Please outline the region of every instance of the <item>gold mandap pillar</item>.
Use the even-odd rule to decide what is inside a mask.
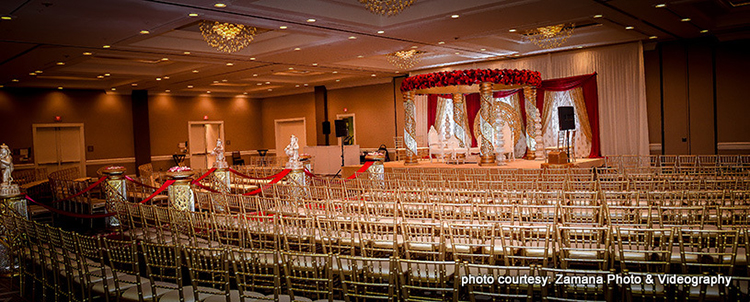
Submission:
[[[459,142],[459,148],[469,148],[471,145],[471,141],[469,138],[468,131],[468,127],[465,107],[464,96],[462,93],[452,93],[453,101],[453,118],[455,126],[454,131],[454,135]]]
[[[544,147],[541,124],[541,114],[536,106],[534,105],[536,101],[537,91],[535,87],[531,86],[527,86],[523,88],[524,92],[525,104],[527,116],[527,123],[526,127],[527,137],[527,152],[525,156],[526,159],[536,159],[540,160],[544,159]]]
[[[494,128],[493,123],[495,119],[493,111],[493,84],[489,82],[482,82],[480,85],[480,95],[481,99],[479,116],[480,120],[481,146],[480,150],[481,156],[479,164],[482,166],[495,164]]]
[[[172,185],[168,187],[169,199],[169,206],[175,209],[185,211],[195,211],[195,199],[193,191],[190,185],[192,181],[193,171],[182,171],[178,172],[167,172],[168,179],[176,181]]]
[[[414,91],[403,92],[405,117],[404,130],[404,141],[406,152],[405,165],[414,165],[418,163],[417,158],[416,126],[415,110],[415,105],[414,101],[415,93]]]
[[[108,167],[101,172],[108,177],[104,185],[104,190],[106,198],[106,212],[109,213],[115,211],[114,203],[119,202],[127,202],[127,197],[126,180],[123,175],[126,171],[125,167]],[[106,217],[106,222],[109,227],[120,227],[120,222],[116,216]]]

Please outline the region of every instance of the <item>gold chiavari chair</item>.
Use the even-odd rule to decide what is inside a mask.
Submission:
[[[540,276],[547,276],[551,280],[563,280],[563,282],[554,283],[542,289],[542,295],[548,301],[563,301],[567,302],[580,301],[615,301],[615,290],[613,281],[609,283],[605,282],[599,283],[595,281],[585,282],[576,282],[571,280],[594,280],[598,278],[605,280],[613,271],[582,270],[551,268],[542,267]]]
[[[621,192],[622,191],[630,191],[630,182],[626,180],[609,180],[600,178],[598,181],[598,185],[600,189],[604,192],[613,191]]]
[[[318,237],[319,244],[323,247],[323,251],[328,254],[347,255],[353,256],[356,255],[356,248],[360,246],[359,233],[357,229],[357,225],[354,220],[350,217],[324,218],[316,218],[320,236]]]
[[[682,273],[688,274],[733,276],[733,271],[735,263],[735,258],[737,254],[738,230],[712,230],[690,229],[681,228],[678,232]],[[687,292],[689,298],[701,300],[725,300],[728,293],[728,288],[720,282],[719,284],[709,287],[706,283],[696,287],[684,286],[682,291]]]
[[[596,227],[609,225],[607,218],[605,207],[598,205],[559,205],[559,214],[562,226],[592,226]]]
[[[334,300],[334,285],[332,261],[332,255],[328,254],[297,253],[295,252],[281,252],[283,264],[286,288],[291,301],[308,301],[314,299],[318,301],[342,301],[340,300]]]
[[[708,190],[735,190],[742,189],[738,187],[738,183],[737,179],[732,178],[728,179],[708,178],[702,181],[702,187],[699,189]]]
[[[480,204],[475,206],[477,213],[477,218],[480,223],[491,223],[515,224],[517,219],[516,216],[517,210],[516,205],[510,204]]]
[[[397,263],[396,267],[399,280],[401,300],[406,302],[415,301],[458,301],[459,295],[459,283],[455,279],[455,274],[459,269],[459,261],[434,261],[418,260],[396,259]]]
[[[608,206],[637,206],[641,205],[641,201],[639,199],[639,194],[635,192],[625,191],[602,191],[601,195],[602,197],[602,204],[606,204]],[[644,206],[648,203],[643,203]]]
[[[119,300],[119,297],[128,289],[134,288],[135,300],[140,301],[143,299],[143,289],[151,287],[148,279],[141,277],[141,268],[138,253],[138,244],[133,240],[123,241],[105,238],[101,238],[106,256],[108,267],[112,270],[113,278],[94,284],[91,291],[96,294],[104,295],[108,301],[113,300]]]
[[[435,205],[434,203],[430,203],[400,202],[400,222],[419,223],[434,223],[437,217],[433,216]]]
[[[75,282],[81,284],[84,290],[84,301],[92,301],[95,299],[104,298],[103,296],[95,295],[91,289],[96,283],[102,283],[103,287],[103,292],[109,292],[108,287],[108,283],[103,281],[114,278],[112,269],[105,264],[104,252],[100,236],[89,236],[76,233],[75,238],[76,244],[78,248],[76,251],[79,263],[82,263],[82,273],[74,278]]]
[[[560,252],[557,256],[562,269],[572,268],[589,269],[593,268],[600,271],[608,270],[610,265],[610,227],[573,226],[556,226],[557,236],[557,245]]]
[[[376,221],[387,222],[395,223],[398,219],[398,206],[396,201],[390,201],[388,202],[368,202],[364,204],[365,216],[364,214],[365,219],[372,221]]]
[[[698,165],[706,167],[713,167],[718,166],[718,155],[697,155],[697,161]]]
[[[502,257],[505,251],[502,248],[502,240],[495,235],[500,235],[500,231],[495,229],[496,224],[492,223],[488,224],[483,224],[460,222],[447,223],[448,234],[448,238],[445,244],[446,250],[452,257],[452,259],[459,261],[467,261],[471,263],[494,264]]]
[[[48,225],[44,225],[47,234],[48,244],[43,249],[48,255],[48,262],[45,268],[51,272],[53,282],[52,286],[54,289],[54,296],[56,301],[61,298],[65,300],[74,300],[79,301],[77,295],[81,295],[82,289],[77,285],[72,282],[73,278],[81,274],[81,270],[80,263],[78,263],[74,253],[77,248],[75,245],[75,240],[71,233]]]
[[[555,238],[552,225],[509,226],[504,225],[497,226],[501,235],[502,242],[503,256],[505,266],[528,266],[533,264],[547,267],[555,253]]]
[[[656,274],[666,274],[670,272],[670,266],[673,253],[675,234],[674,230],[670,228],[661,229],[643,228],[631,228],[618,226],[613,228],[613,234],[615,245],[614,259],[619,265],[620,271],[628,275],[639,276],[644,280],[650,277],[654,278]],[[655,298],[662,300],[669,300],[674,287],[657,281],[652,284],[645,282],[641,283],[622,284],[628,301],[633,301],[634,296],[642,299]]]
[[[728,167],[733,167],[740,166],[740,157],[737,155],[719,155],[717,156],[718,164],[719,166]]]
[[[557,191],[553,191],[545,192],[547,191],[533,192],[529,192],[525,195],[527,196],[526,201],[518,204],[543,205],[557,205],[562,203],[563,197],[563,193],[562,189]]]
[[[381,258],[400,255],[400,249],[401,243],[398,239],[398,225],[394,222],[371,221],[365,220],[363,221],[357,221],[358,225],[357,229],[359,233],[358,237],[360,240],[360,255],[366,257],[377,257]]]
[[[705,224],[706,212],[706,207],[702,206],[682,206],[670,207],[658,206],[658,223],[660,228],[676,227],[683,228],[688,228],[703,229]]]
[[[401,222],[400,227],[402,232],[403,242],[403,255],[405,259],[417,259],[437,261],[445,260],[445,237],[443,228],[441,223],[409,222]]]
[[[598,191],[598,184],[596,181],[592,180],[591,180],[572,179],[567,182],[567,186],[566,190],[573,191]]]
[[[303,252],[314,253],[318,251],[316,240],[318,236],[315,218],[313,217],[284,217],[282,216],[280,220],[280,230],[282,238],[282,246],[285,251]]]
[[[537,224],[552,225],[558,224],[559,220],[558,205],[516,205],[514,217],[520,225],[533,225]]]
[[[210,216],[212,225],[211,226],[211,236],[210,241],[217,242],[220,246],[224,246],[229,248],[234,247],[240,247],[245,245],[244,240],[244,233],[241,228],[243,224],[241,220],[245,217],[243,214],[223,214],[215,213]]]
[[[678,166],[678,162],[677,155],[661,155],[659,158],[659,162],[662,168],[663,167],[673,167]]]
[[[619,226],[631,228],[652,228],[653,207],[648,205],[636,205],[614,206],[605,205],[608,224],[612,226]]]
[[[464,262],[461,266],[462,268],[460,278],[467,278],[467,284],[461,286],[466,286],[470,302],[485,301],[525,301],[530,302],[534,300],[535,296],[535,289],[541,290],[541,286],[522,282],[513,282],[514,278],[521,276],[535,277],[537,274],[537,270],[536,266],[501,266]],[[491,276],[495,282],[490,283],[486,282],[471,282],[470,278],[475,278],[478,276]]]
[[[169,209],[151,205],[141,205],[137,208],[139,209],[144,232],[144,238],[151,242],[156,242],[163,243],[172,242],[173,238],[170,226],[170,218]]]
[[[148,300],[160,300],[160,298],[166,301],[191,301],[194,295],[192,285],[185,286],[183,278],[183,266],[182,247],[178,245],[150,243],[142,243],[141,246],[147,274],[149,280],[147,285],[131,288],[127,290],[122,294],[122,298],[132,301],[138,299],[141,294],[143,299]]]
[[[575,192],[563,192],[563,202],[559,204],[568,205],[581,205],[594,206],[602,204],[599,200],[599,191],[577,191]]]
[[[444,222],[455,221],[476,221],[478,212],[475,205],[472,203],[435,203],[432,209],[432,216],[438,221]]]
[[[246,214],[242,220],[243,227],[241,229],[243,232],[244,244],[243,248],[253,250],[278,251],[280,248],[280,237],[279,216],[277,215],[270,216],[261,214]]]
[[[183,287],[184,292],[185,301],[203,301],[209,297],[220,297],[226,299],[230,297],[230,276],[228,264],[228,250],[224,248],[185,247],[182,249],[191,285]],[[174,301],[181,296],[179,292],[173,291],[164,294],[160,299],[166,301]],[[193,289],[191,293],[188,288]]]
[[[683,191],[650,191],[646,193],[648,200],[648,204],[655,207],[663,206],[664,207],[672,207],[687,206],[684,193]]]
[[[239,249],[235,248],[229,251],[229,256],[231,263],[237,290],[231,290],[229,296],[230,301],[280,301],[281,296],[280,267],[280,263],[276,251]],[[216,296],[206,298],[205,302],[223,302],[227,301],[226,297]],[[288,296],[284,296],[287,300],[291,300]]]
[[[547,192],[551,192],[567,190],[568,185],[566,181],[545,181],[543,180],[538,183],[537,189],[540,191]]]
[[[395,274],[395,258],[376,258],[360,257],[339,255],[334,258],[338,268],[348,268],[347,270],[343,269],[338,269],[338,277],[342,285],[344,298],[348,302],[387,301],[392,302],[397,300],[397,278]]]
[[[679,155],[677,158],[677,165],[680,167],[694,167],[699,165],[698,159],[698,155]]]

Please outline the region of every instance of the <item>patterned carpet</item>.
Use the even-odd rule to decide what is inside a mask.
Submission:
[[[0,302],[25,302],[28,300],[22,299],[17,289],[11,288],[11,279],[7,277],[0,277]]]

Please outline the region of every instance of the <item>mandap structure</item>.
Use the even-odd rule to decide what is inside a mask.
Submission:
[[[479,93],[481,98],[480,110],[477,116],[479,128],[477,139],[480,143],[480,165],[495,165],[494,127],[493,123],[497,119],[498,111],[493,109],[493,91],[523,88],[525,99],[530,100],[536,100],[536,87],[540,86],[542,82],[540,73],[536,71],[511,69],[470,69],[468,70],[447,71],[416,75],[404,79],[400,88],[403,94],[405,115],[404,134],[404,142],[406,149],[405,165],[417,164],[417,152],[415,110],[414,98],[418,94],[449,94],[453,95],[454,115],[454,120],[458,121],[463,120],[466,113],[463,104],[463,94]],[[543,158],[543,144],[540,111],[528,100],[525,104],[526,120],[525,131],[527,146],[526,159]],[[462,147],[466,147],[470,141],[470,134],[467,127],[461,123],[456,123],[455,130],[456,135]]]

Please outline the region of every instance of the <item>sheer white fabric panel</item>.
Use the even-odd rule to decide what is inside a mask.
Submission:
[[[428,102],[428,95],[416,95],[414,100],[415,104],[415,114],[416,130],[417,142],[418,146],[428,146],[427,140],[428,132],[427,120]]]
[[[443,141],[447,141],[451,137],[453,136],[453,131],[455,123],[453,119],[453,102],[451,98],[447,98],[438,97],[437,102],[435,127]]]
[[[583,133],[580,119],[579,121],[578,114],[579,108],[575,107],[571,94],[572,90],[566,91],[549,91],[545,92],[545,98],[549,98],[553,101],[551,105],[553,109],[548,111],[548,116],[546,117],[547,123],[546,127],[543,131],[543,139],[545,146],[550,147],[558,146],[558,135],[564,135],[564,133],[559,133],[559,122],[557,108],[561,106],[570,106],[574,107],[575,113],[575,119],[576,133],[574,142],[570,142],[571,146],[575,146],[575,158],[584,158],[588,157],[591,151],[591,141]],[[562,142],[560,146],[564,146]]]
[[[599,124],[602,155],[628,154],[641,155],[649,155],[644,69],[643,65],[642,46],[640,42],[623,44],[540,55],[517,59],[452,66],[453,70],[484,68],[494,68],[525,69],[539,71],[544,79],[554,79],[598,72],[597,80],[599,103]],[[443,69],[422,70],[418,73],[428,73],[445,70]]]
[[[498,115],[495,124],[496,141],[495,143],[497,152],[498,151],[510,152],[509,146],[513,144],[512,138],[515,140],[511,133],[505,133],[506,130],[510,131],[510,127],[507,126],[507,124],[500,120],[502,118]],[[495,102],[502,102],[510,105],[514,107],[520,116],[521,114],[519,93],[518,93],[502,98],[494,98]],[[526,140],[525,136],[521,136],[518,141],[513,150],[516,158],[522,157],[525,155],[526,145]],[[508,129],[502,128],[506,126]]]

